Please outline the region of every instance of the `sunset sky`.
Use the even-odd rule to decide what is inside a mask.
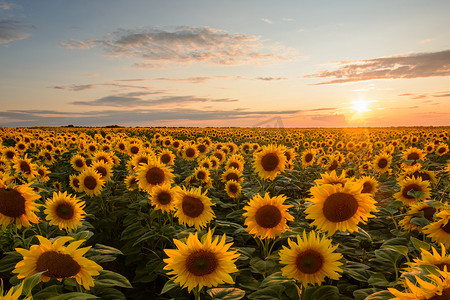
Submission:
[[[450,124],[450,1],[397,0],[381,1],[312,1],[212,0],[206,1],[90,0],[0,1],[0,126],[63,126],[69,124],[87,126],[121,125],[126,126],[266,126],[305,127],[382,126],[437,126]]]

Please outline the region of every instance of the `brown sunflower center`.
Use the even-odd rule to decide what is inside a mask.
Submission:
[[[88,147],[89,151],[94,152],[96,150],[96,146],[91,145],[91,146]]]
[[[126,147],[125,146],[123,143],[120,143],[118,147],[119,147],[120,150],[125,150]]]
[[[450,221],[444,226],[441,225],[441,229],[447,233],[450,234]]]
[[[280,223],[282,219],[282,215],[280,211],[276,206],[272,205],[264,205],[257,210],[255,214],[255,219],[258,225],[264,228],[271,228],[275,227]]]
[[[424,172],[415,171],[412,175],[413,176],[417,177],[415,178],[421,178],[423,181],[428,180],[428,182],[431,178],[432,177],[428,174]]]
[[[135,146],[131,146],[130,148],[130,152],[133,154],[137,154],[139,151],[139,147]]]
[[[447,288],[443,290],[441,295],[436,295],[428,299],[431,300],[446,300],[450,299],[450,288]]]
[[[168,154],[163,154],[160,159],[162,163],[167,164],[171,161],[171,156]]]
[[[296,259],[296,266],[299,271],[306,274],[314,274],[316,273],[322,268],[323,264],[323,259],[322,255],[318,252],[314,250],[310,249],[307,250],[300,253],[299,253]]]
[[[450,265],[449,263],[441,262],[443,263],[435,264],[437,268],[438,267],[441,271],[444,271],[444,266],[447,266],[447,270],[450,270]]]
[[[195,156],[195,150],[192,148],[187,148],[185,152],[186,156],[190,158]]]
[[[15,153],[16,152],[10,151],[6,151],[5,156],[8,157],[6,158],[11,160],[13,157],[14,159]]]
[[[424,214],[424,216],[427,220],[432,221],[433,221],[433,217],[436,211],[437,210],[433,207],[426,207],[419,210],[422,211]]]
[[[373,191],[373,187],[372,183],[368,182],[364,182],[362,191],[360,192],[363,193],[371,193]]]
[[[52,159],[52,155],[50,153],[46,152],[44,155],[46,160],[51,161]]]
[[[278,156],[276,154],[272,153],[267,153],[269,154],[264,155],[261,160],[261,165],[265,171],[271,171],[275,170],[278,165],[280,161]]]
[[[385,169],[383,168],[387,167],[388,163],[388,160],[385,158],[382,158],[378,160],[378,167],[381,169]]]
[[[232,167],[236,169],[239,169],[239,164],[236,162],[231,162],[229,165],[229,167]]]
[[[102,177],[106,177],[107,176],[107,172],[106,168],[105,168],[102,166],[98,166],[96,169],[97,172],[101,174]]]
[[[157,197],[157,201],[162,205],[166,205],[170,203],[172,199],[171,194],[165,191],[163,191],[159,193]]]
[[[329,168],[327,169],[330,171],[331,171],[335,170],[338,166],[338,165],[337,161],[333,161]]]
[[[74,210],[73,206],[69,203],[61,203],[56,207],[55,211],[57,216],[62,219],[67,220],[71,220],[74,215]]]
[[[200,250],[190,254],[186,259],[185,265],[187,270],[192,274],[196,276],[202,276],[207,275],[213,273],[217,269],[218,265],[218,259],[214,253],[206,250]]]
[[[418,185],[414,183],[412,184],[410,184],[404,187],[402,193],[403,197],[407,198],[408,199],[414,199],[414,197],[409,195],[408,196],[408,192],[412,190],[413,191],[421,191],[421,187]]]
[[[201,215],[204,210],[204,205],[202,201],[198,198],[186,195],[184,195],[182,201],[182,207],[183,213],[189,217],[194,218],[195,218]]]
[[[163,170],[157,167],[152,167],[146,172],[145,177],[148,183],[154,185],[158,185],[164,182],[165,178],[165,174]]]
[[[28,174],[32,173],[31,172],[31,168],[29,164],[25,161],[21,161],[20,164],[20,169],[23,173]]]
[[[446,148],[444,147],[440,147],[439,149],[438,147],[438,151],[437,149],[438,153],[440,153],[441,154],[445,152],[446,150]]]
[[[202,180],[206,178],[206,176],[205,172],[201,171],[200,170],[197,174],[197,178],[200,180]]]
[[[357,211],[359,206],[357,201],[354,196],[346,193],[341,192],[337,192],[328,196],[324,203],[323,208],[323,214],[329,221],[334,222],[342,222],[351,218]]]
[[[24,214],[25,214],[25,198],[18,191],[14,190],[4,189],[0,189],[0,213],[8,217],[17,218]]]
[[[220,153],[215,153],[214,156],[220,160],[221,162],[223,158],[223,155]]]
[[[305,162],[307,162],[307,163],[311,161],[313,159],[313,155],[311,153],[307,153],[305,156]]]
[[[420,157],[418,153],[414,152],[410,153],[407,157],[407,160],[418,160]]]
[[[80,183],[78,178],[73,178],[72,181],[72,183],[75,188],[79,188],[80,187],[79,184]]]
[[[205,145],[201,144],[197,146],[197,148],[200,153],[204,153],[206,150],[207,149]]]
[[[233,180],[238,181],[239,179],[239,175],[235,173],[231,172],[230,173],[226,175],[226,178],[225,176],[226,181]]]
[[[80,159],[78,159],[75,161],[75,165],[80,168],[84,166],[84,161]]]
[[[174,141],[176,142],[173,142],[172,146],[175,148],[178,148],[180,144],[178,141]]]
[[[228,190],[233,194],[236,194],[238,190],[237,186],[235,184],[231,184],[228,186]]]
[[[44,177],[45,173],[43,169],[39,169],[38,172],[38,174],[42,177]]]
[[[84,185],[87,189],[92,190],[94,190],[97,186],[97,179],[94,177],[90,175],[89,175],[84,178]]]
[[[36,267],[36,271],[41,272],[47,270],[43,275],[53,278],[65,278],[72,277],[78,274],[81,268],[79,264],[68,254],[64,254],[54,251],[48,251],[41,254],[37,260]]]

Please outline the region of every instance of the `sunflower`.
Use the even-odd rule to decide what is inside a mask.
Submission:
[[[440,144],[436,147],[435,153],[439,156],[442,156],[449,152],[449,146],[446,144],[442,143]]]
[[[200,188],[193,188],[186,190],[184,186],[183,188],[179,188],[176,192],[176,200],[175,205],[176,209],[175,215],[178,219],[180,224],[184,224],[188,226],[194,226],[198,230],[206,226],[215,216],[215,215],[211,207],[213,204],[210,198],[206,196],[207,190],[203,194]]]
[[[421,258],[415,258],[413,262],[409,263],[410,267],[413,268],[422,265],[434,265],[440,269],[442,271],[444,270],[444,266],[446,266],[449,271],[450,269],[450,254],[446,254],[446,248],[443,243],[440,243],[441,250],[441,254],[432,246],[431,248],[433,253],[431,253],[424,249],[421,249]]]
[[[427,152],[429,154],[433,152],[434,152],[435,148],[435,147],[434,143],[428,143],[425,147],[425,152]]]
[[[286,157],[284,154],[283,148],[279,146],[271,144],[272,145],[266,145],[262,147],[261,151],[254,154],[254,163],[253,163],[255,170],[260,178],[272,180],[281,172],[283,172],[286,166]]]
[[[73,175],[69,175],[69,184],[72,189],[76,192],[80,192],[82,191],[80,185],[80,180],[78,175],[72,174]]]
[[[150,199],[152,204],[155,208],[155,210],[161,210],[164,212],[169,213],[175,209],[174,202],[175,204],[175,193],[170,184],[167,183],[159,186],[155,186],[151,191],[149,199]]]
[[[286,200],[286,196],[280,195],[271,198],[267,192],[263,198],[258,194],[253,197],[243,209],[246,211],[243,215],[245,219],[246,230],[251,234],[257,235],[260,239],[270,238],[274,238],[281,235],[281,233],[290,230],[286,222],[294,220],[294,217],[288,213],[288,209],[293,205],[284,205],[284,201]]]
[[[168,165],[174,165],[175,157],[175,155],[169,149],[165,149],[158,155],[161,163]]]
[[[414,276],[416,284],[412,283],[407,277],[405,280],[404,285],[406,288],[404,292],[398,290],[393,288],[388,288],[390,293],[396,297],[390,299],[392,300],[410,300],[415,299],[420,300],[424,299],[435,300],[445,300],[450,299],[450,274],[447,270],[447,267],[444,267],[444,271],[437,271],[440,276],[437,276],[433,274],[427,275],[427,281],[424,280],[417,276]]]
[[[173,176],[172,171],[170,167],[163,164],[156,159],[152,159],[146,164],[141,164],[136,170],[139,188],[142,190],[149,192],[154,186],[161,185],[167,183],[171,184],[173,180],[172,181]]]
[[[163,260],[166,265],[163,269],[169,270],[168,274],[173,275],[172,279],[175,283],[179,283],[183,288],[187,287],[189,293],[197,286],[199,290],[204,287],[214,287],[222,283],[235,284],[230,274],[238,271],[234,263],[240,255],[235,251],[228,251],[233,243],[226,243],[226,238],[225,233],[220,240],[218,236],[213,240],[211,231],[208,231],[203,243],[198,239],[197,234],[190,233],[186,242],[174,239],[177,249],[163,249],[169,258]]]
[[[190,161],[194,160],[198,157],[199,153],[199,152],[195,146],[191,145],[185,145],[182,151],[182,157],[186,160]]]
[[[3,150],[3,155],[8,161],[12,161],[14,158],[18,156],[18,151],[13,147],[8,147],[4,149]]]
[[[320,174],[321,178],[322,179],[317,179],[313,181],[318,185],[329,184],[335,185],[338,184],[344,186],[346,182],[350,182],[353,180],[350,178],[346,178],[346,173],[344,170],[339,177],[335,170],[334,170],[329,173],[324,173]]]
[[[70,160],[70,161],[72,168],[76,170],[81,172],[82,171],[87,167],[86,158],[79,154],[75,154]]]
[[[315,151],[313,150],[307,150],[302,153],[302,165],[303,167],[312,166],[314,163],[315,155]]]
[[[240,183],[234,180],[230,180],[226,182],[225,186],[225,190],[227,194],[230,198],[237,198],[240,196],[242,189]]]
[[[104,161],[100,160],[99,161],[93,162],[91,166],[89,167],[91,168],[98,172],[103,180],[107,181],[111,178],[113,173],[112,168],[112,164],[106,163]]]
[[[378,191],[378,187],[379,183],[378,182],[374,177],[370,176],[364,176],[357,181],[358,184],[362,184],[363,186],[361,193],[368,193],[372,195],[373,195]]]
[[[428,181],[435,184],[437,183],[436,174],[434,171],[427,170],[422,168],[421,164],[417,164],[413,166],[404,171],[402,175],[401,174],[400,179],[404,179],[407,177],[414,177],[422,179],[424,181]]]
[[[128,190],[131,191],[138,189],[138,183],[136,175],[132,174],[129,174],[124,180],[124,182]]]
[[[307,219],[312,219],[315,221],[310,225],[315,225],[321,230],[328,231],[330,235],[334,234],[337,230],[342,231],[348,230],[350,232],[358,230],[357,226],[360,222],[365,224],[369,217],[375,217],[370,213],[376,211],[375,205],[376,201],[372,198],[371,194],[361,193],[362,185],[356,183],[348,182],[343,185],[333,185],[327,184],[310,188],[313,198],[308,199],[313,203],[305,211]]]
[[[92,276],[100,275],[98,271],[103,269],[97,263],[82,256],[90,249],[90,247],[78,248],[85,240],[74,241],[65,247],[64,244],[74,239],[68,236],[57,238],[52,242],[44,237],[37,235],[39,241],[39,245],[32,245],[29,250],[18,248],[15,249],[23,256],[23,260],[17,263],[13,272],[18,274],[18,279],[27,278],[37,273],[48,270],[41,275],[40,280],[47,283],[52,277],[60,281],[65,278],[75,278],[78,284],[83,286],[88,291],[94,284],[94,280]]]
[[[30,158],[27,158],[27,154],[26,156],[22,158],[18,156],[13,159],[12,162],[14,164],[13,168],[14,166],[15,171],[19,173],[24,175],[27,179],[35,178],[38,174],[36,170],[36,165],[32,163]]]
[[[37,180],[40,182],[46,182],[50,180],[49,176],[46,176],[51,173],[48,169],[47,167],[40,165],[35,165],[35,169],[37,174],[36,175]]]
[[[35,213],[38,209],[35,201],[41,197],[37,194],[36,194],[29,184],[17,185],[11,187],[5,184],[9,178],[5,178],[0,181],[0,225],[4,228],[15,221],[17,228],[25,227],[29,227],[30,223],[38,223],[39,219]]]
[[[244,171],[244,165],[245,161],[243,157],[241,155],[237,154],[233,154],[227,161],[225,165],[225,169],[230,169],[231,167],[236,169],[242,172]]]
[[[424,227],[423,228],[423,233],[430,237],[434,242],[443,243],[446,247],[450,247],[450,209],[445,209],[435,215],[438,220]]]
[[[429,198],[431,194],[429,187],[430,184],[429,181],[424,181],[420,178],[418,178],[414,177],[408,177],[400,181],[401,189],[400,191],[394,194],[394,198],[402,201],[406,205],[415,203],[416,201],[420,201],[425,200]],[[415,192],[419,192],[416,198],[408,193],[411,191]]]
[[[48,220],[50,225],[58,225],[60,230],[64,229],[70,231],[74,230],[77,226],[81,226],[83,224],[81,222],[84,218],[85,213],[83,209],[85,206],[85,202],[78,199],[74,196],[70,194],[58,192],[59,193],[54,192],[53,197],[46,200],[44,213],[47,215],[45,220]]]
[[[62,185],[61,182],[57,181],[54,181],[52,185],[53,188],[59,191],[63,190],[62,189]]]
[[[194,176],[195,176],[197,180],[198,180],[204,183],[207,183],[211,181],[210,175],[210,171],[207,169],[203,167],[197,167],[194,171],[193,177]]]
[[[409,165],[413,165],[417,163],[418,160],[424,160],[425,156],[425,155],[424,151],[418,148],[412,147],[410,147],[403,152],[403,159],[407,161],[412,161]]]
[[[88,196],[92,197],[95,195],[100,195],[102,191],[104,183],[105,183],[103,179],[101,179],[101,174],[98,173],[98,172],[91,168],[87,168],[79,175],[78,179],[79,178],[80,183],[79,183],[81,191],[85,192]]]
[[[304,230],[303,235],[303,240],[298,234],[296,243],[289,238],[288,240],[289,248],[285,246],[279,251],[280,263],[286,265],[281,269],[283,277],[295,279],[305,287],[309,284],[315,285],[316,284],[320,285],[327,277],[334,280],[338,280],[341,276],[340,274],[343,270],[339,267],[343,264],[338,261],[342,258],[342,254],[334,252],[339,245],[331,246],[331,240],[323,236],[322,238],[313,231],[307,235]]]
[[[420,232],[422,231],[422,227],[413,223],[411,223],[411,220],[420,216],[416,216],[422,212],[423,212],[423,217],[429,221],[432,222],[434,221],[434,214],[438,211],[433,207],[423,202],[417,202],[419,203],[412,204],[409,208],[407,212],[407,214],[399,223],[400,226],[406,231],[410,231],[417,230]]]
[[[228,169],[223,173],[221,177],[223,182],[225,183],[230,180],[234,180],[239,183],[242,183],[244,179],[242,176],[242,174],[239,170],[232,167],[229,169]]]
[[[226,158],[226,154],[223,150],[217,149],[212,153],[211,158],[213,158],[213,157],[217,159],[218,165],[222,164],[225,160]]]
[[[388,154],[382,153],[374,157],[373,164],[373,169],[379,173],[383,173],[388,172],[390,166],[392,161],[392,156]]]

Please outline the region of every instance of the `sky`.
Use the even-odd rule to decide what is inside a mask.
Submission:
[[[314,127],[406,126],[450,126],[450,1],[384,0],[324,1],[208,0],[176,1],[122,0],[44,0],[0,0],[0,127],[38,126],[153,126]]]

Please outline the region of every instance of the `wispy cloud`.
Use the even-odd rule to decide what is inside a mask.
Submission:
[[[138,124],[148,122],[157,122],[176,121],[179,125],[179,120],[200,121],[206,120],[210,121],[254,119],[263,118],[270,116],[289,116],[301,112],[297,110],[275,110],[269,111],[247,110],[241,110],[237,109],[231,110],[219,110],[215,109],[203,110],[187,108],[173,108],[171,109],[146,109],[124,110],[89,111],[81,113],[75,112],[66,112],[43,110],[12,110],[4,112],[0,112],[0,119],[4,120],[0,125],[15,126],[58,126],[70,124],[85,126],[101,126],[115,124],[119,125],[128,124]]]
[[[326,84],[354,82],[376,79],[420,78],[424,77],[443,76],[450,76],[450,50],[440,51],[441,52],[424,53],[408,54],[364,60],[346,61],[337,62],[338,70],[328,70],[305,76],[311,78],[336,78],[330,81],[318,83],[317,85]]]
[[[7,1],[4,1],[0,2],[0,10],[10,10],[14,8],[19,7],[19,5],[15,3],[5,2]]]
[[[6,44],[13,41],[26,39],[31,36],[30,31],[36,28],[35,26],[25,25],[18,21],[14,20],[0,20],[0,44]]]
[[[207,98],[191,96],[167,96],[161,97],[157,99],[145,99],[139,96],[145,96],[151,94],[157,94],[158,92],[153,93],[130,93],[119,95],[113,95],[100,98],[95,100],[89,101],[75,101],[70,103],[76,105],[97,106],[120,107],[126,108],[137,107],[155,106],[159,106],[164,105],[164,106],[183,105],[195,103],[210,102],[237,102],[237,99],[231,99],[227,98],[219,99]]]
[[[237,33],[232,33],[222,30],[205,27],[181,26],[171,30],[167,30],[159,28],[120,30],[108,35],[102,39],[93,39],[85,41],[75,40],[65,41],[60,43],[63,47],[85,49],[90,48],[94,45],[103,48],[106,55],[117,57],[128,57],[142,59],[144,63],[136,63],[134,67],[153,68],[166,64],[175,63],[180,64],[197,62],[221,65],[231,65],[253,63],[271,60],[288,60],[300,56],[297,50],[279,45],[264,45],[259,36],[254,36]]]
[[[261,18],[261,22],[262,21],[269,24],[273,24],[273,21],[269,19],[265,18]]]
[[[428,43],[434,40],[434,38],[426,38],[428,39],[424,39],[420,41],[421,44]]]
[[[95,41],[93,40],[81,41],[83,40],[75,40],[73,39],[71,40],[59,42],[60,45],[68,49],[89,49],[95,47]]]
[[[432,97],[437,98],[441,98],[450,97],[450,91],[442,91],[444,92],[425,93],[423,94],[407,93],[398,94],[397,96],[403,97],[407,97],[410,99],[415,99],[413,100],[420,99],[428,98]]]
[[[277,81],[286,80],[289,78],[283,77],[258,77],[255,79],[259,80],[268,81]]]

